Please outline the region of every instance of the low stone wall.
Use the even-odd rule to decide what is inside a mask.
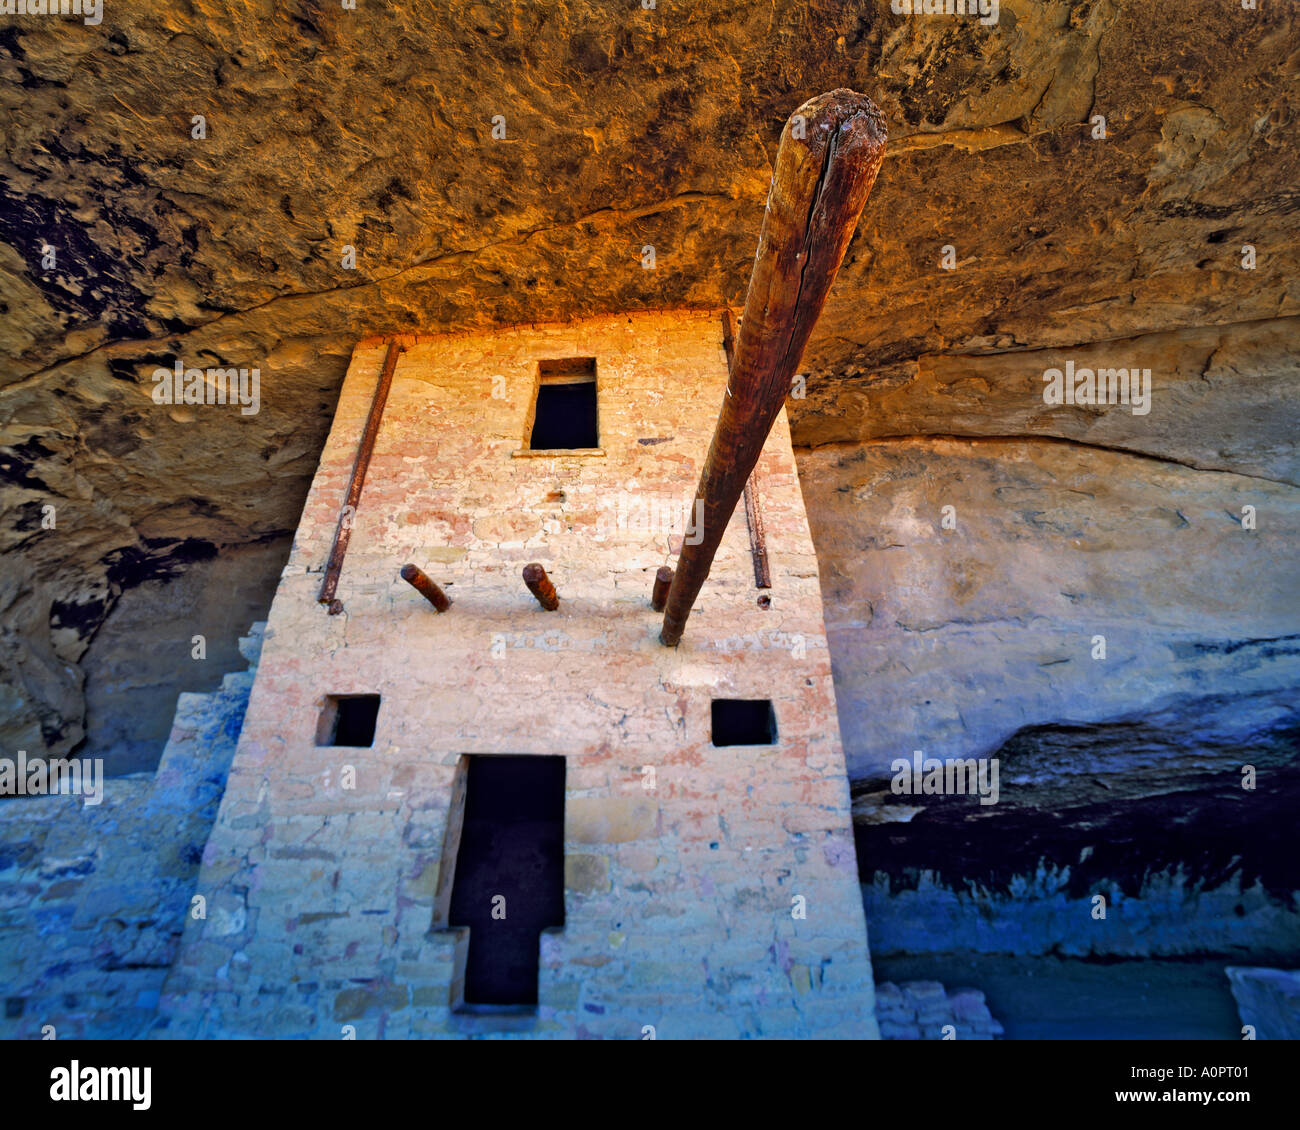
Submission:
[[[899,984],[884,982],[876,985],[876,1011],[882,1039],[891,1040],[948,1039],[982,1040],[986,1041],[1003,1036],[1003,1027],[989,1012],[983,992],[968,987],[947,992],[940,982],[918,981]]]
[[[1296,951],[1298,914],[1257,885],[1243,886],[1238,877],[1214,889],[1202,889],[1173,874],[1155,875],[1134,894],[1126,894],[1117,883],[1105,883],[1096,889],[1107,901],[1106,919],[1094,918],[1094,895],[1069,892],[1069,871],[1042,870],[1014,877],[1010,891],[996,893],[983,888],[957,890],[937,882],[932,872],[922,872],[913,888],[892,890],[888,878],[879,874],[862,887],[873,952],[882,955],[965,952],[989,954],[1057,954],[1070,957],[1166,957],[1196,954],[1249,954],[1258,960],[1285,960]]]

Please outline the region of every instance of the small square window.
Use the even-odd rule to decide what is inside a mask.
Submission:
[[[321,746],[368,747],[373,745],[380,698],[378,694],[328,696],[318,723],[316,745]]]
[[[543,360],[539,362],[538,384],[528,449],[545,451],[554,450],[594,449],[599,447],[596,386],[596,362],[594,357]]]
[[[753,745],[771,745],[777,741],[776,718],[771,700],[737,700],[723,699],[712,701],[712,744],[716,746]]]

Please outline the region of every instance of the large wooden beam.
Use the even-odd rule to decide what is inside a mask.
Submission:
[[[660,638],[665,646],[676,646],[709,571],[722,536],[786,398],[810,334],[818,319],[883,158],[887,132],[883,115],[868,97],[842,88],[804,102],[787,123],[782,134],[726,394],[695,497],[703,503],[700,541],[682,547],[668,596]]]

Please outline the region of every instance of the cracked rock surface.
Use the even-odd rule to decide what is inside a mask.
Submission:
[[[887,1],[629,3],[338,5],[320,0],[107,0],[101,26],[50,18],[0,17],[0,314],[0,747],[68,753],[87,735],[87,674],[109,687],[149,634],[97,651],[93,641],[125,591],[157,584],[237,547],[281,544],[296,525],[353,342],[363,337],[743,300],[780,125],[807,96],[845,85],[872,95],[890,122],[889,154],[805,361],[808,396],[789,405],[823,577],[849,761],[864,779],[917,743],[982,751],[1025,726],[1110,718],[1236,692],[1269,696],[1300,681],[1284,654],[1259,657],[1255,641],[1295,634],[1296,435],[1300,17],[1292,4],[1155,5],[1117,0],[1003,0],[996,29],[957,18],[894,16]],[[1043,403],[1041,373],[1067,363],[1152,370],[1151,410]],[[176,363],[260,369],[261,409],[154,404],[151,373]],[[1077,653],[1080,638],[1129,624],[1139,639],[1123,676],[1108,682]],[[918,677],[945,684],[946,706],[915,702]],[[940,543],[931,509],[954,505],[960,525]],[[1260,511],[1255,541],[1242,541],[1241,506]]]

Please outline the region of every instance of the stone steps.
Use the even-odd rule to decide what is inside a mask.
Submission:
[[[103,802],[96,806],[65,796],[0,799],[0,983],[5,985],[0,1038],[40,1038],[46,1025],[53,1025],[58,1038],[139,1038],[152,1027],[159,992],[175,954],[205,845],[224,789],[256,671],[266,623],[258,622],[238,644],[250,669],[227,674],[215,692],[179,694],[172,730],[156,772],[105,780]]]

